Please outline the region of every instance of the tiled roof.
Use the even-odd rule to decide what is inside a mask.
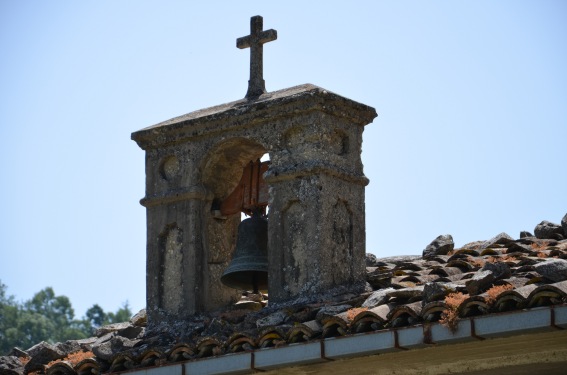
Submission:
[[[93,348],[94,357],[75,364],[63,361],[50,364],[45,369],[49,375],[83,375],[139,369],[241,352],[253,352],[263,348],[282,348],[295,343],[313,343],[333,337],[354,336],[368,332],[397,332],[405,327],[442,326],[449,336],[458,329],[460,322],[504,313],[549,306],[565,308],[567,301],[567,240],[541,239],[534,237],[525,237],[521,239],[470,243],[445,255],[419,256],[406,256],[378,259],[369,255],[367,259],[367,272],[368,290],[360,295],[344,295],[325,301],[276,309],[268,306],[258,311],[233,308],[213,314],[197,317],[191,322],[165,332],[142,332],[136,337],[132,337],[132,330],[122,336],[125,327],[101,330],[96,342],[91,341],[82,346],[86,349]],[[242,306],[260,308],[262,304],[244,296]],[[428,344],[427,330],[421,328],[422,336],[417,340],[422,344]],[[114,348],[112,354],[104,356],[101,347],[106,341],[108,347]],[[509,320],[521,316],[511,314]]]

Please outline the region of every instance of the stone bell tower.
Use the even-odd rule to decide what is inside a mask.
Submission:
[[[220,279],[231,258],[236,242],[236,231],[241,215],[220,216],[214,209],[228,197],[240,181],[244,166],[268,152],[271,162],[263,177],[269,188],[268,245],[268,291],[270,304],[288,302],[301,298],[309,299],[326,292],[360,292],[364,287],[365,231],[365,190],[368,180],[364,175],[360,156],[363,128],[377,116],[374,108],[356,102],[311,84],[307,84],[272,92],[266,92],[262,72],[262,45],[277,38],[276,30],[262,31],[262,17],[256,16],[251,19],[251,35],[237,39],[237,48],[251,48],[250,79],[245,99],[188,113],[133,133],[132,138],[146,152],[146,195],[141,201],[147,212],[147,310],[150,324],[165,319],[182,319],[197,313],[214,310],[236,301],[241,293],[223,285]]]

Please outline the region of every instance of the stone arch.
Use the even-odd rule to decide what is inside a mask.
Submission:
[[[222,199],[227,197],[234,189],[240,180],[244,166],[249,162],[257,159],[267,152],[267,148],[261,144],[252,140],[245,138],[234,138],[228,140],[222,141],[210,150],[207,156],[205,157],[201,167],[203,184],[213,195],[215,199]]]

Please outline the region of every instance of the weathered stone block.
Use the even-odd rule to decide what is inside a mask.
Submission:
[[[561,259],[549,259],[542,262],[538,263],[534,266],[536,271],[548,279],[557,282],[567,280],[567,260]]]
[[[544,220],[535,227],[534,232],[535,236],[539,239],[554,239],[559,240],[563,239],[563,230],[561,225]]]
[[[18,357],[14,356],[0,356],[0,375],[24,375],[24,366]]]
[[[424,249],[423,253],[423,257],[425,258],[437,255],[445,255],[454,249],[454,243],[453,239],[451,235],[447,234],[448,235],[440,235],[434,240]]]

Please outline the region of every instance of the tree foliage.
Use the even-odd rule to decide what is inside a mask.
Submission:
[[[0,356],[8,353],[13,347],[28,348],[42,341],[53,342],[63,342],[67,340],[87,338],[93,335],[95,330],[101,326],[113,323],[128,321],[132,315],[127,301],[115,312],[105,312],[97,303],[88,309],[83,319],[76,319],[72,305],[68,297],[64,296],[57,296],[51,287],[47,287],[37,293],[29,300],[22,303],[16,301],[14,297],[7,295],[7,286],[0,281]]]

